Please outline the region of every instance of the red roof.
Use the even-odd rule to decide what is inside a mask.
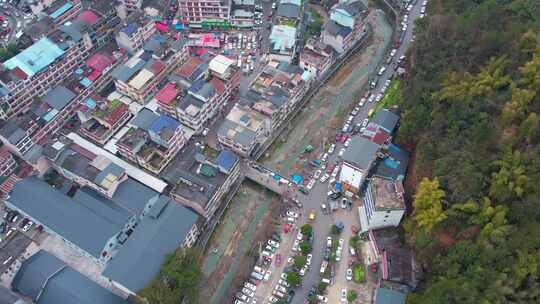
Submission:
[[[100,17],[96,15],[93,11],[87,10],[83,11],[82,11],[78,17],[79,20],[81,20],[90,25],[94,25],[99,21]]]
[[[160,73],[165,67],[165,66],[161,61],[157,61],[157,60],[152,64],[151,68],[154,74],[156,75]]]
[[[215,77],[214,77],[208,82],[213,85],[213,86],[217,92],[218,95],[222,95],[225,90],[225,84],[219,79]]]
[[[11,153],[4,145],[1,149],[0,147],[0,161],[3,161],[11,157]]]
[[[169,32],[169,30],[168,26],[164,23],[160,22],[156,22],[155,25],[156,29],[162,32],[166,32],[165,33]]]
[[[379,129],[375,135],[371,140],[376,143],[380,145],[383,145],[389,137],[389,133],[388,135],[384,130],[380,129]]]
[[[12,71],[16,77],[22,80],[27,79],[28,77],[28,76],[23,70],[18,67],[12,70]]]
[[[113,125],[120,120],[119,119],[128,111],[128,105],[123,103],[121,103],[115,108],[107,115],[106,120],[108,122],[112,125]]]
[[[180,92],[176,89],[176,85],[173,83],[169,83],[164,87],[156,94],[155,98],[161,103],[163,103],[169,105],[174,99],[178,94]]]
[[[97,70],[93,70],[93,72],[89,75],[87,77],[90,81],[94,81],[102,74],[101,71]]]
[[[185,78],[190,77],[200,64],[204,62],[200,59],[195,57],[191,57],[177,70],[176,74],[180,76],[187,77]]]
[[[101,71],[105,70],[106,68],[114,63],[114,59],[104,54],[98,53],[97,53],[93,55],[86,61],[87,66],[93,69]]]
[[[96,155],[80,146],[74,143],[70,147],[70,149],[80,154],[90,160],[94,160],[96,157]]]

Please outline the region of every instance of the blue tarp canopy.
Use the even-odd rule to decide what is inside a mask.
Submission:
[[[303,179],[303,177],[299,175],[294,175],[292,176],[292,180],[296,185],[297,183],[297,185],[301,183]]]
[[[337,190],[341,190],[342,186],[341,183],[336,183],[335,186],[336,191]]]
[[[273,178],[278,181],[282,178],[278,175],[276,174],[275,174],[274,173]]]

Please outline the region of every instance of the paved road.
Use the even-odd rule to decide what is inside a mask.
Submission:
[[[323,259],[326,239],[331,225],[338,221],[343,221],[345,225],[345,230],[350,232],[350,225],[360,225],[356,213],[356,207],[353,207],[353,214],[340,210],[331,215],[323,215],[320,206],[321,202],[326,202],[327,198],[328,185],[317,182],[311,192],[307,195],[300,194],[299,199],[303,203],[306,210],[306,214],[311,210],[315,210],[317,217],[314,227],[315,236],[312,267],[304,279],[303,283],[303,287],[298,289],[292,303],[299,304],[304,302],[312,286],[317,285],[320,281],[319,269]],[[409,14],[408,28],[403,42],[397,51],[392,64],[398,58],[405,54],[410,45],[414,27],[414,20],[420,16],[421,1],[418,1]],[[370,109],[374,108],[375,103],[367,103],[360,111],[354,119],[353,124],[360,122],[366,118]],[[376,88],[371,93],[378,93],[386,80],[390,78],[395,71],[389,66],[380,78]],[[333,155],[330,156],[328,162],[334,162],[337,158],[337,152],[342,148],[342,144],[338,144]],[[343,272],[346,267],[339,267],[335,277],[340,278],[346,276]],[[349,256],[346,252],[348,245],[344,247],[343,256]],[[348,239],[348,235],[344,235],[345,242],[347,243]],[[331,298],[338,299],[333,293]],[[341,261],[346,263],[346,259]]]

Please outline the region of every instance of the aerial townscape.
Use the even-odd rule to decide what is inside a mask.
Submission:
[[[540,0],[0,0],[0,304],[458,304],[540,304]]]

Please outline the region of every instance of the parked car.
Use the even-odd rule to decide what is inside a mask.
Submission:
[[[316,181],[315,179],[311,179],[306,187],[308,190],[309,192],[314,186]]]
[[[347,298],[347,291],[344,287],[341,291],[341,294],[340,301],[344,303],[348,303]]]
[[[346,272],[346,280],[351,281],[352,279],[352,274],[353,276],[352,269],[350,268],[348,268]]]
[[[328,248],[331,248],[332,246],[332,239],[329,235],[327,238],[327,244],[326,244]]]
[[[322,171],[321,173],[321,170],[317,170],[314,174],[314,179],[318,179],[321,175]]]
[[[346,149],[347,148],[344,148],[340,149],[339,154],[338,152],[338,157],[342,157]]]
[[[335,150],[336,144],[331,144],[329,148],[327,153],[330,154],[332,154]]]

